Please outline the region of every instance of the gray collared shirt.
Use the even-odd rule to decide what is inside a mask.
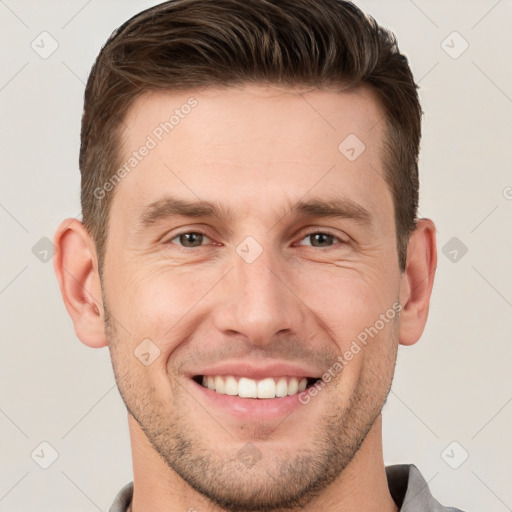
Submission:
[[[416,466],[412,464],[386,466],[386,472],[390,494],[399,508],[399,512],[464,512],[459,509],[450,507],[444,507],[432,496],[425,480]],[[133,481],[123,487],[119,492],[108,512],[126,512],[131,502],[133,493]]]

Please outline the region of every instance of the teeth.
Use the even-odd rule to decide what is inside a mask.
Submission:
[[[238,385],[238,394],[240,397],[251,398],[257,398],[258,396],[257,382],[254,380],[246,378],[240,378]]]
[[[225,376],[203,376],[202,385],[220,394],[235,395],[245,398],[258,398],[267,399],[294,395],[304,390],[307,386],[307,378],[289,378],[285,377],[277,378],[270,377],[258,381],[244,377]]]
[[[230,376],[226,378],[226,380],[224,390],[225,394],[232,395],[238,395],[238,384],[235,378],[231,376]]]
[[[263,380],[257,382],[257,398],[275,398],[276,394],[276,384],[273,378],[267,378]]]
[[[278,380],[276,387],[276,396],[279,397],[284,397],[288,395],[288,386],[286,378],[283,377]]]
[[[224,394],[225,392],[225,384],[223,380],[220,376],[216,376],[214,380],[215,388],[219,393]]]
[[[293,378],[290,382],[288,386],[288,395],[293,395],[297,393],[298,391],[298,383],[297,379]]]

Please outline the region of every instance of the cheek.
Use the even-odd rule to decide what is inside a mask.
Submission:
[[[182,268],[155,264],[157,265],[145,265],[144,272],[140,268],[127,268],[124,275],[131,276],[125,283],[119,283],[115,286],[122,291],[117,293],[116,310],[119,320],[126,328],[132,339],[142,340],[148,338],[156,342],[162,352],[167,352],[175,348],[169,345],[175,340],[180,340],[188,323],[193,316],[198,306],[219,279],[219,269],[210,269],[210,271],[201,271],[191,268],[187,271]]]
[[[321,324],[319,328],[324,328],[333,338],[341,351],[347,350],[353,340],[357,339],[359,335],[379,321],[382,315],[390,311],[394,313],[392,306],[397,297],[396,287],[389,278],[367,266],[360,265],[349,268],[337,268],[313,272],[306,276],[306,272],[302,273],[302,277],[297,280],[294,291],[303,301]],[[384,331],[389,327],[390,319],[388,317],[385,327],[378,325],[379,329]]]

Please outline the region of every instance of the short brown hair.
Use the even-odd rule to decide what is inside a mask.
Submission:
[[[399,265],[402,272],[405,268],[409,235],[415,227],[418,204],[418,160],[422,112],[415,83],[406,57],[400,53],[395,36],[350,2],[337,0],[171,0],[141,12],[116,29],[102,48],[93,66],[86,86],[82,121],[80,154],[82,221],[95,242],[101,274],[106,245],[109,212],[113,191],[100,199],[95,192],[112,178],[120,164],[120,135],[124,118],[130,106],[139,95],[150,90],[183,91],[205,87],[225,87],[253,83],[320,88],[339,85],[347,87],[370,86],[383,110],[386,129],[384,160],[385,179],[393,195]]]

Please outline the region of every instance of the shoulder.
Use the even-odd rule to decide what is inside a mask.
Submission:
[[[131,502],[133,494],[133,481],[128,483],[119,491],[114,500],[114,501],[109,509],[109,512],[126,512]]]
[[[386,467],[386,472],[390,493],[399,508],[399,512],[465,512],[456,508],[443,506],[433,497],[427,483],[418,468],[413,464],[400,464]]]

